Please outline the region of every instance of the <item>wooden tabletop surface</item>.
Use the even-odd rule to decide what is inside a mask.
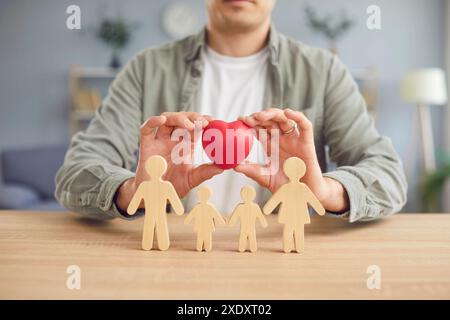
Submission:
[[[169,215],[171,246],[168,251],[141,251],[140,246],[143,220],[96,222],[80,218],[72,213],[0,211],[0,299],[7,299],[194,299],[420,299],[450,299],[450,214],[399,214],[375,222],[354,224],[328,217],[312,217],[312,224],[306,226],[306,244],[304,254],[284,254],[281,249],[281,227],[276,221],[276,216],[270,216],[268,229],[257,229],[259,251],[253,254],[237,252],[239,227],[218,227],[213,236],[213,252],[195,252],[195,236],[191,226],[182,224],[184,217]],[[67,288],[67,268],[72,265],[79,266],[81,286],[79,290]],[[368,289],[367,280],[377,275],[367,273],[367,269],[380,271],[381,289]]]

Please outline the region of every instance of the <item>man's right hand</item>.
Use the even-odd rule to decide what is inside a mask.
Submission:
[[[126,211],[128,205],[141,182],[149,179],[144,166],[146,160],[153,155],[160,155],[166,159],[168,166],[167,172],[163,177],[163,179],[171,182],[180,198],[184,197],[191,189],[214,176],[223,172],[223,170],[212,164],[205,164],[195,167],[191,164],[173,164],[171,157],[172,148],[180,141],[171,141],[171,135],[174,129],[180,128],[188,130],[192,138],[191,143],[191,157],[193,157],[194,147],[196,142],[193,138],[194,136],[195,123],[201,123],[202,129],[208,125],[208,119],[194,112],[166,112],[159,116],[150,117],[140,128],[140,135],[139,158],[135,178],[125,181],[119,188],[115,196],[115,203],[120,210]]]

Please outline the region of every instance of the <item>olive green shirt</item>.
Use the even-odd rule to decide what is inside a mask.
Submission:
[[[268,84],[264,99],[265,107],[287,107],[304,112],[313,124],[317,156],[324,175],[340,182],[349,194],[350,210],[340,216],[352,222],[359,220],[370,220],[388,215],[400,210],[406,202],[407,185],[401,162],[389,139],[380,135],[375,128],[372,117],[367,112],[365,103],[350,73],[337,57],[326,50],[311,47],[279,34],[272,26],[268,44],[270,52]],[[112,84],[107,95],[88,128],[74,136],[64,162],[56,177],[56,197],[62,205],[83,215],[94,218],[115,218],[134,219],[119,211],[114,202],[114,195],[121,184],[135,175],[132,169],[136,162],[139,139],[139,126],[148,118],[166,111],[196,111],[199,106],[198,100],[202,74],[201,50],[205,43],[205,29],[198,34],[160,47],[146,49],[133,58],[119,73]],[[330,160],[336,163],[338,169],[327,173],[327,145]]]

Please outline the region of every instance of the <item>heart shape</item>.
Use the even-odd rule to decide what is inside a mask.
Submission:
[[[209,122],[208,126],[203,130],[202,139],[202,145],[204,150],[207,155],[213,162],[218,167],[225,170],[234,168],[245,160],[250,152],[253,144],[253,134],[251,128],[241,121],[236,121],[228,123],[220,120],[216,120]]]

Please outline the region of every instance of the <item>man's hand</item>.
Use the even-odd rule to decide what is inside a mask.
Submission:
[[[191,137],[191,154],[187,156],[192,158],[196,141],[194,141],[194,135],[195,123],[201,123],[201,129],[208,125],[208,119],[194,112],[168,112],[158,116],[151,117],[140,127],[140,136],[139,159],[135,178],[125,181],[119,188],[115,197],[115,203],[120,210],[126,211],[128,205],[141,182],[149,179],[144,166],[146,160],[153,155],[160,155],[166,159],[168,167],[163,179],[171,182],[180,198],[184,197],[191,189],[214,176],[223,172],[223,170],[211,164],[205,164],[195,167],[191,164],[180,164],[174,165],[171,159],[171,154],[173,147],[180,141],[171,141],[171,135],[174,129],[180,128],[188,130]]]
[[[243,121],[249,126],[256,129],[264,128],[268,130],[268,139],[270,142],[270,131],[273,129],[280,129],[279,154],[279,170],[272,175],[261,175],[262,169],[261,165],[255,164],[242,164],[236,167],[235,171],[240,172],[251,178],[264,187],[268,188],[273,194],[280,186],[288,181],[282,169],[285,160],[291,157],[296,157],[300,158],[305,162],[307,169],[305,176],[301,179],[313,192],[327,211],[338,213],[344,212],[349,209],[349,202],[347,194],[344,188],[338,181],[322,176],[321,170],[317,157],[314,143],[313,128],[312,124],[303,113],[289,109],[282,110],[275,108],[270,108],[246,117],[240,117],[239,120]]]

